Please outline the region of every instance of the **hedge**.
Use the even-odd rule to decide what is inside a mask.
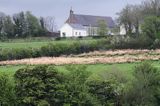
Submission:
[[[153,49],[159,48],[159,41],[158,43],[155,43],[150,39],[144,36],[134,37],[126,36],[128,37],[120,36],[112,36],[114,37],[109,37],[91,42],[80,42],[78,41],[71,44],[69,43],[59,43],[53,44],[51,43],[47,45],[40,48],[22,48],[16,49],[18,48],[10,49],[1,49],[0,52],[0,61],[11,60],[17,59],[32,58],[47,56],[52,57],[57,57],[63,55],[67,55],[76,54],[85,53],[97,50],[101,50],[116,49]],[[154,46],[157,45],[158,45],[158,46]]]
[[[45,56],[51,56],[55,57],[63,55],[78,54],[92,51],[97,50],[99,50],[100,45],[104,45],[105,42],[103,41],[96,41],[92,42],[89,43],[87,42],[80,43],[82,42],[76,42],[72,44],[64,44],[60,43],[54,44],[49,44],[40,48],[22,48],[6,49],[1,49],[0,52],[0,61],[11,60],[17,59],[32,58],[40,57]]]

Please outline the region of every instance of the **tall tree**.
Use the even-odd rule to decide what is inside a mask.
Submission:
[[[4,32],[6,35],[6,37],[11,38],[15,37],[14,36],[14,25],[10,16],[6,16],[4,20],[3,27]]]
[[[39,35],[40,27],[41,29],[39,21],[36,16],[35,17],[32,13],[31,15],[31,12],[27,11],[25,15],[26,16],[27,30],[27,34],[30,36],[38,36]]]
[[[0,34],[2,34],[3,24],[5,18],[5,14],[1,12],[0,13]]]
[[[24,12],[19,12],[21,13],[15,14],[14,13],[13,18],[15,26],[15,33],[16,37],[26,37],[26,33],[27,35],[26,30],[27,26],[25,18]]]
[[[142,25],[142,30],[144,34],[144,35],[149,36],[152,40],[153,38],[153,40],[157,38],[160,39],[160,18],[156,16],[151,16],[146,18],[145,17],[144,23]]]
[[[143,18],[142,13],[142,7],[138,5],[133,5],[131,13],[132,17],[131,15],[132,20],[131,18],[133,25],[133,26],[135,30],[136,35],[139,35],[140,28],[140,24],[141,24]]]
[[[133,29],[132,18],[132,14],[131,16],[132,10],[132,5],[127,5],[119,14],[118,12],[119,17],[118,21],[119,19],[119,23],[120,25],[124,25],[125,29],[127,34],[131,34]]]
[[[107,24],[106,24],[104,20],[99,20],[98,23],[98,31],[97,31],[99,36],[104,36],[108,34]]]

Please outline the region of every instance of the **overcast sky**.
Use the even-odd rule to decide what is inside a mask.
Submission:
[[[70,8],[72,7],[74,11],[74,13],[81,14],[93,15],[106,16],[110,16],[114,18],[116,17],[116,13],[120,11],[126,4],[140,4],[142,0],[0,0],[0,11],[5,13],[7,14],[11,14],[16,13],[22,11],[31,11],[34,15],[39,16],[53,16],[56,18],[56,22],[58,26],[58,27],[62,26],[65,21],[67,18],[68,17]]]

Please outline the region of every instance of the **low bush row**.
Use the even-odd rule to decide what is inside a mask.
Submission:
[[[110,36],[102,39],[94,40],[91,42],[82,42],[78,41],[73,43],[54,43],[56,44],[51,43],[47,45],[40,48],[23,48],[5,49],[1,49],[0,52],[0,61],[7,60],[19,59],[28,58],[32,58],[46,56],[52,56],[54,57],[64,55],[77,54],[94,51],[96,50],[100,50],[117,49],[153,49],[160,48],[160,41],[158,40],[153,41],[150,39],[144,36],[133,37],[127,36]]]
[[[47,45],[40,48],[22,48],[6,49],[1,49],[0,52],[0,61],[7,60],[21,59],[26,58],[32,58],[46,56],[59,56],[63,55],[78,54],[86,52],[94,51],[95,50],[99,50],[101,47],[102,49],[104,44],[105,46],[105,41],[101,40],[99,41],[87,42],[83,42],[83,43],[78,41],[71,44],[69,43],[70,44],[59,43],[53,44],[51,43]]]

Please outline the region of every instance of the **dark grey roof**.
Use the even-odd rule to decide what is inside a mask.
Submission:
[[[68,24],[73,28],[80,30],[86,29],[80,24],[70,24],[72,23]]]
[[[115,24],[112,18],[111,17],[99,16],[85,15],[76,14],[72,14],[72,16],[69,16],[72,18],[67,20],[69,21],[66,22],[70,22],[73,23],[71,22],[78,24],[82,24],[80,25],[87,26],[98,27],[98,21],[101,20],[105,21],[106,25],[108,25],[109,28],[113,28],[115,25]]]

